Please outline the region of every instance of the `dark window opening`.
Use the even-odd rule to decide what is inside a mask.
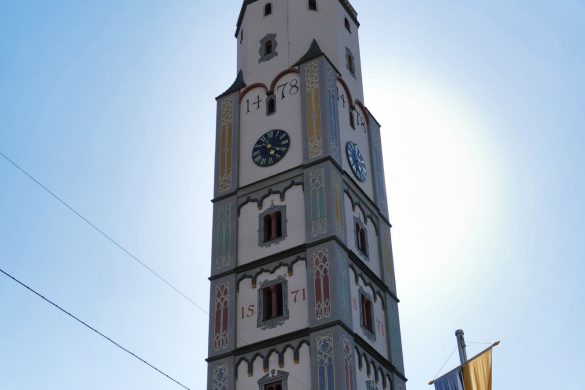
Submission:
[[[263,305],[262,321],[266,321],[277,318],[283,316],[284,301],[283,290],[283,283],[279,283],[262,289],[262,307]]]
[[[272,54],[273,52],[273,45],[272,41],[269,40],[265,43],[264,48],[264,56],[267,56]]]
[[[309,0],[308,3],[309,10],[316,11],[317,11],[317,1],[315,0]]]
[[[280,210],[271,214],[264,216],[264,230],[263,228],[264,234],[264,242],[272,241],[282,237],[282,214]]]
[[[370,332],[372,333],[374,332],[373,323],[372,308],[372,304],[370,300],[366,296],[362,294],[361,297],[361,314],[362,326]]]
[[[350,20],[349,22],[348,18],[345,18],[344,24],[345,22],[345,27],[347,30],[347,31],[351,33],[351,29]]]
[[[264,388],[264,390],[282,390],[282,383],[280,380],[279,382],[275,382],[270,384],[267,384]]]
[[[353,128],[351,129],[355,129],[355,121],[353,113],[353,112],[350,108],[349,112],[349,116],[350,126]]]
[[[356,235],[356,239],[357,247],[363,254],[367,255],[367,232],[365,228],[358,223],[356,223],[355,227]]]
[[[268,15],[272,14],[272,3],[267,3],[264,8],[264,16],[268,16]]]
[[[240,32],[240,43],[244,42],[243,41],[244,35],[244,31],[243,28]]]
[[[276,111],[276,100],[275,96],[269,96],[267,99],[267,115],[270,115],[275,113]]]
[[[355,76],[355,65],[353,55],[350,53],[348,53],[347,56],[347,67],[353,76],[354,74]]]

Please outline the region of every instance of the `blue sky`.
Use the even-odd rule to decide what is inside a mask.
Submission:
[[[577,1],[410,1],[352,0],[359,13],[365,102],[382,124],[386,169],[401,312],[405,361],[410,390],[424,389],[455,346],[454,329],[463,328],[470,342],[504,341],[494,354],[494,383],[496,389],[580,389],[580,370],[585,362],[583,262],[584,244],[585,51],[582,46],[585,22],[585,4]],[[236,73],[234,28],[241,1],[206,2],[182,1],[0,1],[0,149],[203,307],[207,307],[215,111],[215,97],[231,84]],[[0,157],[0,266],[194,389],[204,387],[207,316],[173,292]],[[177,389],[174,384],[118,350],[4,277],[0,277],[0,389]],[[470,354],[482,350],[483,344],[470,344]],[[458,364],[454,355],[447,367]]]

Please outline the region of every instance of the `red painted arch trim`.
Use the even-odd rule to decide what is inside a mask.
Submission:
[[[263,88],[267,93],[268,91],[268,87],[263,83],[255,83],[246,87],[240,94],[240,99],[239,97],[240,102],[240,104],[245,95],[253,89],[258,88]]]

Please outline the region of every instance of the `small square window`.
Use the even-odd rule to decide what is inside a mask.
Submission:
[[[277,35],[275,34],[266,34],[260,41],[260,45],[259,52],[260,56],[259,63],[267,61],[277,56],[278,54],[276,50],[278,44],[276,39]]]
[[[258,294],[258,307],[259,309],[257,326],[262,329],[271,329],[281,325],[289,318],[289,314],[287,298],[288,294],[288,282],[284,276],[279,276],[277,279],[264,281],[260,286]]]
[[[268,247],[281,241],[286,238],[286,206],[277,206],[273,205],[259,216],[259,245],[263,247]]]
[[[308,6],[309,10],[316,11],[317,11],[317,0],[308,0]]]
[[[272,14],[272,2],[271,4],[270,2],[266,4],[264,8],[264,16],[268,16],[268,15]]]

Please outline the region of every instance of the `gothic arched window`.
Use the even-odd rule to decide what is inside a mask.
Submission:
[[[276,99],[274,95],[272,95],[267,97],[267,115],[270,115],[275,113],[276,111]]]

